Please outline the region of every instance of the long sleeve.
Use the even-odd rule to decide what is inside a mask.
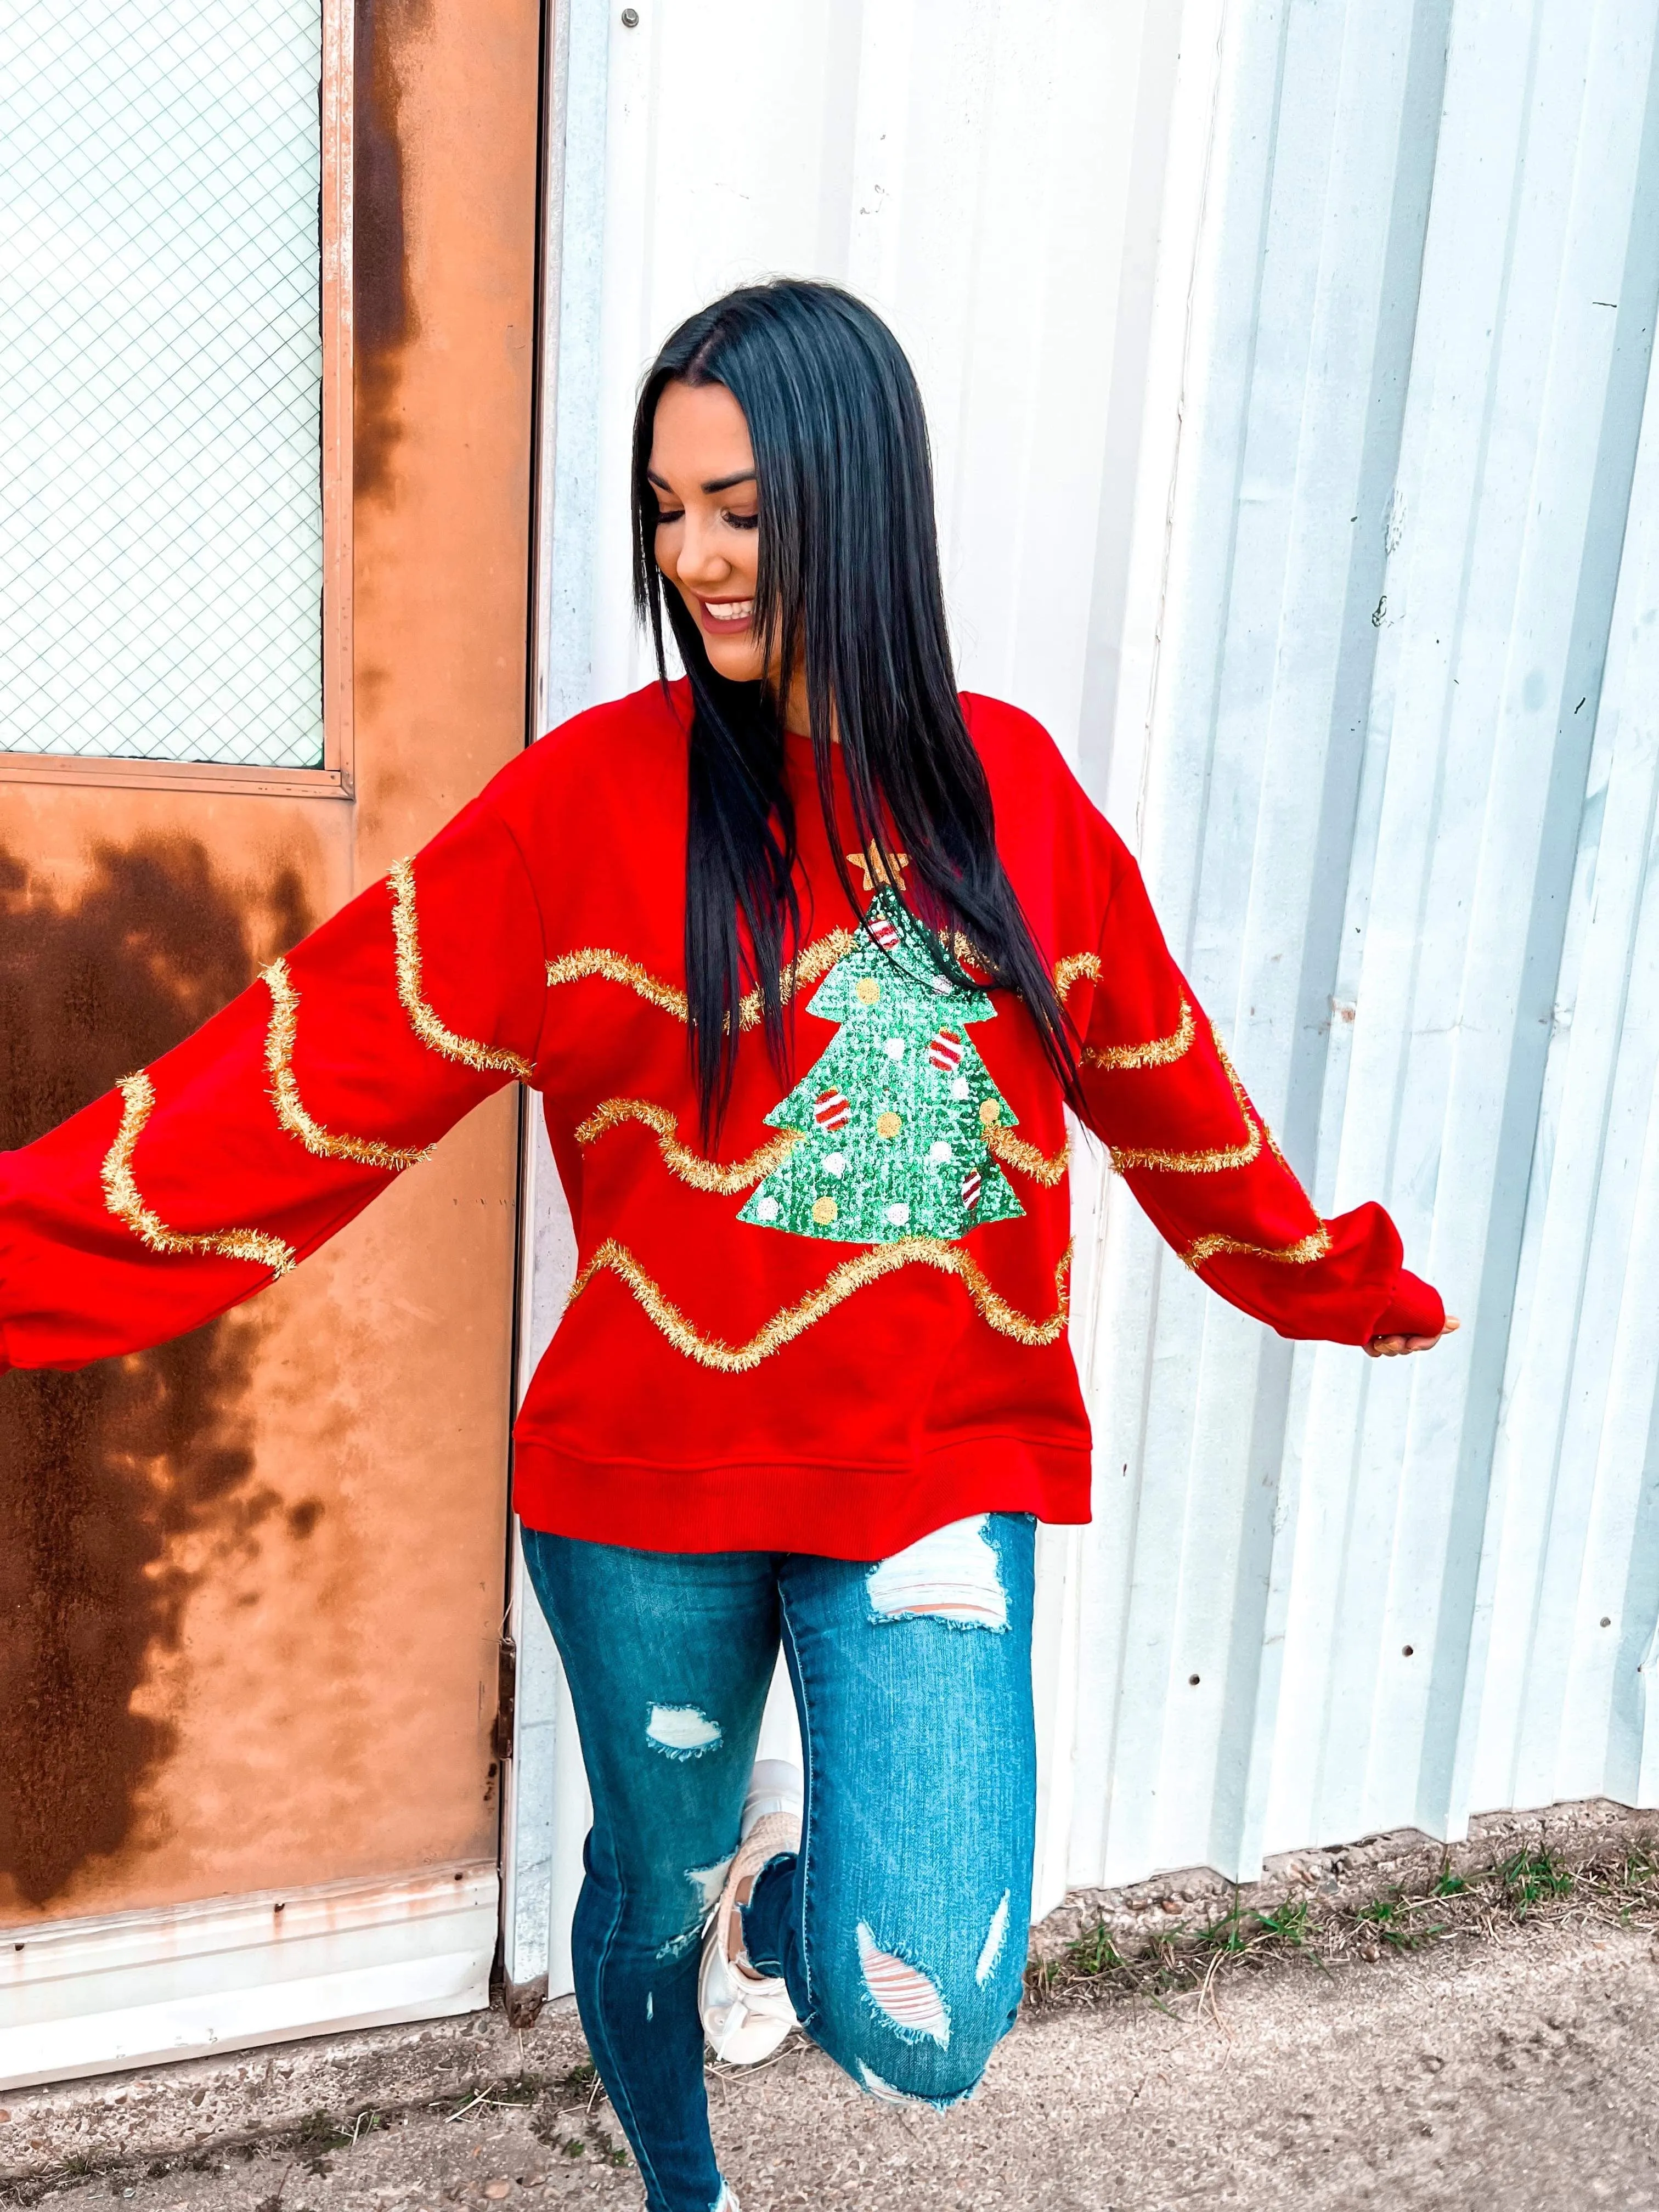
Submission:
[[[1243,1090],[1219,1039],[1167,950],[1135,863],[1109,830],[1112,883],[1085,1041],[1083,1076],[1090,1121],[1155,1226],[1186,1263],[1223,1297],[1287,1336],[1362,1344],[1382,1334],[1437,1334],[1444,1321],[1438,1294],[1403,1269],[1401,1241],[1387,1212],[1373,1202],[1328,1221],[1321,1218]]]
[[[532,1072],[547,986],[538,906],[516,842],[486,800],[469,807],[421,853],[350,902],[181,1044],[26,1148],[0,1156],[0,1367],[69,1366],[152,1345],[206,1322],[289,1271],[337,1231],[489,1093]]]

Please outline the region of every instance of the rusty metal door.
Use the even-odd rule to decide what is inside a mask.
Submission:
[[[23,1],[0,32],[0,292],[19,426],[0,462],[0,1146],[24,1142],[172,1043],[456,810],[525,739],[541,0]],[[495,1939],[498,1697],[515,1234],[515,1105],[496,1098],[306,1267],[240,1311],[159,1352],[69,1374],[0,1377],[0,2086],[221,2045],[481,2003]]]

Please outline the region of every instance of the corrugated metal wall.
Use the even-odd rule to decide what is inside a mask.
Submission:
[[[1659,125],[1652,0],[1102,0],[654,1],[631,33],[598,0],[571,0],[553,516],[544,571],[544,720],[641,680],[626,602],[625,426],[639,370],[675,319],[726,285],[763,269],[840,276],[888,312],[919,365],[938,444],[946,571],[963,679],[1041,714],[1144,859],[1164,921],[1260,1103],[1327,1212],[1381,1195],[1465,1327],[1431,1359],[1385,1364],[1264,1336],[1176,1266],[1123,1193],[1080,1177],[1078,1340],[1097,1420],[1097,1520],[1087,1532],[1045,1532],[1037,1674],[1043,1739],[1040,1908],[1066,1888],[1199,1863],[1249,1876],[1267,1852],[1405,1824],[1456,1834],[1474,1809],[1659,1790],[1659,1728],[1646,1740],[1644,1661],[1659,1616],[1659,907],[1652,860],[1659,754],[1659,403],[1644,417],[1659,276]],[[526,1613],[527,1719],[519,1778],[513,1978],[552,1970],[583,1814],[550,1654]],[[542,1160],[527,1337],[532,1350],[555,1322],[569,1238]]]
[[[1609,1121],[1653,1089],[1654,1012],[1628,985],[1651,803],[1651,735],[1632,684],[1656,606],[1635,473],[1659,279],[1651,5],[1367,0],[1344,9],[1253,6],[1230,19],[1198,282],[1160,665],[1140,786],[1141,846],[1163,913],[1255,1095],[1328,1212],[1380,1194],[1466,1328],[1431,1360],[1377,1368],[1334,1348],[1290,1351],[1219,1308],[1159,1249],[1131,1206],[1113,1205],[1097,1366],[1099,1519],[1078,1547],[1079,1707],[1067,1873],[1109,1881],[1196,1860],[1249,1875],[1265,1852],[1402,1824],[1455,1835],[1474,1810],[1637,1788],[1638,1662],[1654,1625],[1659,1580],[1632,1544],[1649,1468],[1654,1325],[1631,1268],[1641,1126]],[[1615,826],[1601,798],[1615,775],[1629,789]]]

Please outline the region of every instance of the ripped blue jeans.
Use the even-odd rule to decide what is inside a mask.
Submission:
[[[763,1869],[744,1916],[746,1948],[759,1970],[782,1974],[804,2028],[860,2086],[876,2096],[946,2106],[969,2094],[1018,2011],[1025,1960],[1034,1842],[1036,1774],[1030,1651],[1035,1523],[1026,1516],[990,1515],[951,1525],[876,1565],[797,1553],[668,1554],[615,1547],[523,1529],[526,1563],[568,1677],[595,1810],[572,1941],[579,2009],[598,2069],[636,2156],[652,2212],[713,2212],[723,2192],[708,2129],[696,1995],[701,1928],[738,1839],[738,1821],[781,1639],[801,1724],[807,1784],[802,1849]]]

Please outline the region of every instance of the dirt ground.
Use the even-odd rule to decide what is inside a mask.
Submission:
[[[1468,2212],[1571,2212],[1595,2205],[1659,2212],[1659,1966],[1646,1933],[1534,1926],[1330,1972],[1301,1960],[1220,1977],[1211,1989],[1156,2003],[1127,1999],[1039,2009],[1008,2039],[976,2101],[945,2116],[872,2104],[811,2049],[790,2047],[766,2069],[710,2077],[717,2142],[745,2212],[827,2207],[1184,2212],[1186,2207],[1291,2208],[1468,2208]],[[0,2193],[65,2212],[120,2203],[150,2212],[445,2212],[449,2206],[638,2207],[642,2193],[604,2101],[591,2087],[569,2009],[559,2006],[524,2037],[512,2037],[525,2080],[483,2101],[345,2117],[258,2146],[37,2179]]]

